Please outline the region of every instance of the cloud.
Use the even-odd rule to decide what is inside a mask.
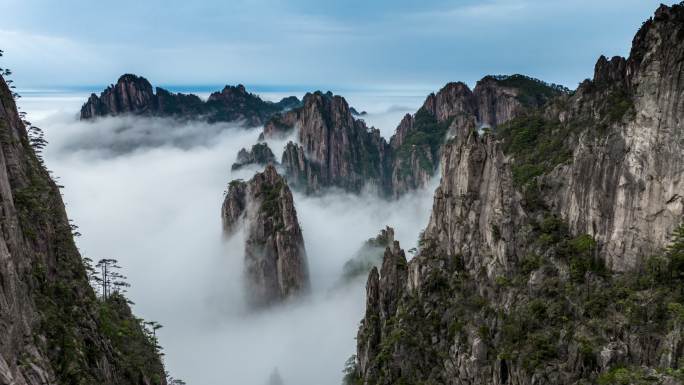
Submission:
[[[587,0],[557,1],[525,0],[456,1],[438,0],[420,3],[409,1],[363,3],[358,1],[340,3],[303,0],[285,3],[270,0],[186,2],[126,1],[114,4],[75,0],[57,3],[34,0],[10,0],[6,6],[7,19],[3,28],[18,34],[3,37],[2,45],[9,46],[5,62],[14,69],[20,87],[40,87],[108,84],[124,72],[138,72],[161,84],[221,84],[225,83],[310,85],[321,84],[330,87],[374,87],[421,84],[436,88],[448,81],[461,80],[471,83],[488,73],[523,73],[573,87],[590,73],[599,54],[626,54],[636,29],[653,13],[659,2],[638,0],[591,2]],[[49,37],[52,41],[36,40],[35,36]]]

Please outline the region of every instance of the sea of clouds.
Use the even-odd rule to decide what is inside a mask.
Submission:
[[[77,241],[82,254],[92,259],[117,258],[131,286],[128,294],[137,315],[165,326],[158,332],[169,372],[191,385],[239,384],[263,385],[276,367],[286,385],[339,385],[345,360],[355,352],[355,335],[365,307],[365,277],[343,287],[338,286],[343,264],[358,250],[362,243],[387,225],[393,226],[404,250],[415,246],[419,232],[428,223],[436,177],[430,187],[394,201],[383,200],[370,193],[358,195],[336,192],[317,197],[293,194],[304,236],[312,282],[312,294],[298,302],[255,313],[246,310],[241,281],[244,235],[239,233],[229,240],[222,240],[220,208],[228,181],[238,178],[249,179],[257,169],[229,170],[239,149],[255,144],[261,129],[243,129],[230,124],[181,123],[166,119],[134,118],[107,118],[92,122],[79,122],[77,112],[86,95],[56,93],[24,95],[20,103],[32,122],[44,130],[49,144],[45,152],[46,163],[62,185],[68,214],[83,234]],[[380,95],[362,94],[349,98],[351,106],[370,112],[363,118],[389,138],[404,113],[416,111],[424,96]],[[282,153],[284,141],[269,143],[278,157]]]

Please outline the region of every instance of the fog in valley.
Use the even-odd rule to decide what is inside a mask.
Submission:
[[[241,283],[244,237],[241,233],[226,241],[222,236],[220,209],[228,182],[235,178],[249,179],[258,168],[247,168],[231,173],[230,166],[241,148],[255,144],[261,128],[245,129],[226,124],[180,123],[165,119],[133,118],[109,118],[91,122],[79,122],[76,116],[86,94],[27,94],[20,101],[30,121],[44,130],[49,144],[45,151],[46,165],[59,179],[69,215],[83,235],[77,241],[83,256],[93,259],[117,258],[131,286],[128,293],[137,315],[165,326],[158,332],[169,372],[191,385],[236,384],[265,385],[276,367],[285,385],[309,385],[340,384],[345,360],[355,352],[355,335],[365,307],[365,276],[341,288],[339,282],[343,264],[359,249],[362,243],[387,225],[393,226],[404,250],[415,246],[419,232],[426,226],[438,177],[433,179],[430,188],[387,202],[369,192],[359,195],[335,192],[311,198],[295,192],[294,199],[306,244],[313,293],[302,300],[257,312],[246,310]],[[419,92],[410,96],[394,93],[345,95],[355,109],[369,111],[362,119],[376,126],[388,139],[403,115],[416,110],[427,93]],[[279,159],[285,141],[268,143]],[[274,100],[282,95],[270,95]]]

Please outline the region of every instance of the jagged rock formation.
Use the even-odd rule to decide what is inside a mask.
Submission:
[[[684,298],[681,288],[684,283],[684,204],[682,200],[684,169],[684,84],[680,81],[684,68],[684,3],[670,7],[661,6],[635,37],[629,58],[598,59],[594,79],[584,82],[574,94],[560,94],[539,109],[526,110],[504,122],[497,120],[515,109],[493,109],[487,119],[498,124],[493,133],[477,133],[478,119],[453,130],[454,137],[442,149],[442,180],[436,192],[431,219],[421,239],[419,254],[406,265],[397,251],[386,253],[380,274],[374,269],[368,277],[366,313],[357,336],[356,372],[350,383],[369,384],[419,383],[482,384],[680,383],[684,377]],[[435,116],[449,115],[449,109],[434,108]],[[662,250],[670,240],[675,246]]]
[[[342,281],[348,282],[362,276],[366,276],[373,266],[381,266],[383,255],[386,248],[393,245],[394,241],[394,229],[388,226],[383,230],[374,238],[368,239],[354,256],[343,265]]]
[[[231,167],[232,170],[237,170],[248,165],[254,164],[264,166],[271,163],[277,163],[275,156],[269,147],[266,143],[258,143],[253,145],[250,152],[243,148],[238,153],[236,162]]]
[[[494,126],[526,111],[539,108],[553,97],[566,93],[563,88],[520,75],[493,77],[489,76],[480,81],[474,92],[462,83],[449,83],[437,93],[429,95],[420,109],[413,115],[405,115],[388,144],[374,128],[368,129],[362,120],[355,119],[356,115],[342,97],[320,92],[305,95],[302,107],[273,117],[265,126],[261,138],[285,138],[296,128],[298,143],[288,143],[282,161],[286,175],[292,186],[310,193],[317,193],[328,187],[336,187],[357,193],[366,185],[374,186],[383,196],[398,196],[415,189],[425,187],[436,170],[442,146],[450,132],[479,124]]]
[[[64,384],[166,384],[164,367],[154,346],[148,339],[125,301],[118,295],[105,301],[98,300],[88,282],[85,268],[74,242],[59,190],[30,145],[26,129],[18,113],[11,93],[4,79],[0,77],[0,201],[2,207],[0,249],[0,383],[18,385]],[[145,97],[141,94],[126,103],[130,107],[137,106]]]
[[[170,117],[188,119],[205,119],[210,122],[241,122],[250,127],[262,125],[266,121],[275,113],[288,110],[300,106],[301,102],[294,96],[284,98],[276,103],[264,101],[254,94],[248,93],[243,85],[233,86],[226,86],[222,91],[212,93],[206,102],[193,94],[172,93],[162,88],[157,87],[155,94],[149,81],[145,78],[130,74],[125,74],[119,78],[116,84],[108,87],[99,96],[92,94],[81,110],[81,119],[86,120],[101,117],[128,114],[137,115]]]
[[[521,75],[510,76],[487,76],[480,80],[472,92],[466,84],[459,82],[448,83],[438,92],[427,97],[423,105],[413,116],[407,115],[403,118],[390,141],[391,146],[395,152],[392,176],[393,195],[400,195],[408,191],[425,186],[436,170],[443,143],[457,131],[461,131],[465,128],[471,129],[483,126],[493,128],[513,118],[542,107],[551,99],[567,93],[563,87],[551,84]]]
[[[387,181],[389,153],[388,146],[377,129],[367,127],[363,121],[354,118],[346,101],[342,97],[327,93],[316,92],[305,95],[302,107],[274,117],[264,128],[265,138],[283,136],[296,127],[299,144],[288,144],[282,159],[282,164],[293,188],[300,188],[311,193],[317,193],[327,187],[338,187],[346,190],[358,192],[366,185],[374,186],[384,194],[388,191]]]
[[[221,209],[225,235],[231,235],[243,221],[246,227],[245,262],[245,279],[248,301],[254,307],[262,307],[286,300],[306,293],[309,288],[309,279],[306,255],[302,233],[298,221],[291,192],[286,182],[277,172],[273,165],[268,165],[262,173],[258,173],[249,182],[239,181],[232,181]]]

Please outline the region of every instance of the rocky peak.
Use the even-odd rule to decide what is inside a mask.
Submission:
[[[247,92],[243,84],[238,84],[237,86],[233,86],[227,85],[219,92],[214,92],[209,96],[208,100],[210,101],[214,100],[229,101],[235,100],[240,101],[251,97],[258,98],[257,96]]]
[[[609,60],[605,56],[601,55],[595,66],[593,82],[601,84],[606,84],[619,83],[625,81],[626,67],[626,59],[619,56],[615,56]]]
[[[210,122],[237,122],[249,126],[257,126],[262,124],[275,114],[299,104],[298,98],[294,97],[285,98],[277,103],[265,101],[255,95],[248,92],[243,85],[231,86],[225,86],[222,91],[212,93],[206,103],[193,94],[172,93],[162,88],[157,87],[154,94],[151,85],[145,78],[129,74],[120,77],[116,85],[112,85],[103,91],[99,97],[93,93],[81,109],[81,120],[87,120],[99,117],[131,114],[148,116],[171,117],[181,119],[193,119],[206,120]]]
[[[237,170],[252,164],[264,166],[273,163],[273,164],[277,163],[275,156],[266,142],[254,144],[249,151],[244,148],[241,149],[238,153],[236,161],[231,167],[232,170]]]
[[[310,193],[319,193],[323,188],[337,187],[356,192],[360,191],[365,185],[372,185],[384,194],[387,190],[387,170],[391,155],[388,144],[380,135],[379,130],[367,127],[363,121],[354,118],[344,97],[318,91],[304,95],[302,107],[274,117],[264,128],[264,137],[284,136],[296,127],[298,131],[298,144],[288,144],[283,156],[282,163],[288,178],[294,186]]]
[[[476,113],[476,102],[473,94],[467,85],[461,82],[452,82],[447,84],[435,94],[430,94],[426,99],[422,107],[435,117],[440,122],[445,121],[457,115],[464,114],[472,114]]]
[[[99,116],[123,114],[127,113],[134,114],[140,114],[150,112],[154,105],[154,96],[151,85],[147,79],[131,74],[125,74],[120,77],[116,84],[110,86],[102,92],[99,98],[96,94],[91,94],[86,104],[82,107],[81,114],[81,119],[90,119]]]
[[[298,221],[291,192],[285,181],[277,172],[273,165],[267,165],[263,172],[256,174],[249,182],[239,181],[232,181],[222,207],[222,216],[225,235],[230,236],[239,226],[244,225],[246,233],[245,254],[245,281],[248,303],[254,307],[263,307],[302,295],[309,291],[309,277],[306,254],[302,233]]]

